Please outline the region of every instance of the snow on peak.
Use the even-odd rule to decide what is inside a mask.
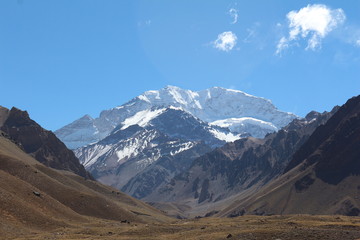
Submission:
[[[99,117],[95,119],[88,118],[87,125],[81,126],[77,125],[72,127],[69,124],[64,132],[62,128],[56,132],[59,138],[65,142],[69,147],[67,140],[74,142],[79,141],[75,139],[79,134],[73,133],[81,131],[81,138],[86,140],[81,140],[80,143],[88,143],[100,140],[109,134],[117,125],[122,124],[126,126],[133,124],[143,125],[161,113],[162,109],[172,107],[182,110],[205,122],[211,122],[215,125],[223,126],[224,122],[215,122],[220,120],[233,119],[232,124],[228,123],[227,126],[233,130],[245,131],[251,135],[261,137],[265,136],[267,132],[271,132],[281,128],[297,117],[293,114],[279,111],[269,100],[251,95],[238,90],[227,89],[219,87],[215,87],[199,91],[186,90],[175,86],[167,86],[159,90],[153,90],[147,91],[124,104],[109,110],[102,111]],[[241,124],[248,126],[244,128]],[[78,146],[76,143],[71,146]],[[70,134],[73,137],[69,138]],[[238,121],[233,120],[238,119]]]
[[[126,119],[122,122],[123,126],[122,126],[121,130],[128,128],[128,127],[136,124],[142,127],[144,127],[153,119],[158,116],[166,110],[166,108],[162,108],[162,109],[149,110],[149,109],[137,112],[135,115]]]
[[[153,90],[145,92],[125,105],[129,105],[135,101],[141,100],[143,105],[148,105],[154,107],[166,107],[170,106],[179,107],[199,118],[205,121],[210,122],[222,119],[230,118],[249,117],[255,118],[264,121],[273,123],[279,127],[283,125],[283,121],[276,117],[274,119],[273,113],[277,114],[289,115],[291,119],[295,118],[296,116],[292,114],[279,111],[271,102],[271,101],[264,98],[254,96],[238,90],[228,89],[220,87],[214,87],[199,91],[194,91],[182,89],[174,86],[167,86],[159,90]],[[284,122],[288,122],[287,118]]]

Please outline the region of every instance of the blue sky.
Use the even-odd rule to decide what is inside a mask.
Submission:
[[[355,0],[339,1],[267,0],[236,1],[180,0],[129,1],[125,0],[0,0],[0,105],[10,108],[14,106],[28,111],[32,118],[48,129],[55,130],[86,114],[96,117],[103,110],[120,105],[147,90],[157,90],[169,84],[192,90],[200,90],[215,86],[238,89],[253,95],[268,98],[280,109],[302,116],[312,110],[323,111],[344,103],[348,98],[360,94],[360,1]]]

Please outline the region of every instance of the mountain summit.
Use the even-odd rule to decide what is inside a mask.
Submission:
[[[174,86],[168,86],[159,90],[155,90],[147,91],[122,105],[111,109],[102,111],[99,117],[94,119],[87,115],[71,123],[56,131],[55,133],[69,148],[74,149],[96,142],[103,139],[111,133],[114,128],[121,124],[125,124],[129,122],[129,118],[132,118],[141,112],[144,113],[148,112],[154,114],[153,108],[162,108],[173,107],[181,109],[199,119],[212,125],[228,128],[234,133],[249,134],[255,137],[263,137],[270,132],[276,131],[287,124],[296,117],[294,114],[283,112],[277,109],[269,100],[262,98],[253,96],[243,92],[236,90],[215,87],[199,91],[194,91],[182,89]],[[152,119],[151,116],[146,116],[144,122],[147,118]]]

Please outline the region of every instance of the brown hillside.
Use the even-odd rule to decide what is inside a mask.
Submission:
[[[70,172],[51,169],[41,164],[30,156],[22,151],[19,147],[9,140],[0,136],[0,235],[19,233],[19,234],[28,232],[32,229],[45,230],[69,226],[76,224],[90,222],[94,218],[122,221],[136,222],[141,223],[159,222],[171,220],[155,209],[112,188],[103,185],[97,182],[83,178]]]
[[[317,128],[310,137],[295,154],[286,170],[287,172],[279,178],[262,189],[262,190],[246,199],[240,199],[232,204],[219,214],[219,216],[233,216],[245,214],[297,214],[301,213],[316,214],[339,214],[353,216],[360,216],[360,95],[349,100],[323,125]]]

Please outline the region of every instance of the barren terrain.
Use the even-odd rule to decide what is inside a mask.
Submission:
[[[350,240],[360,239],[360,217],[332,216],[289,215],[287,215],[289,216],[245,216],[234,218],[207,218],[188,220],[181,220],[170,223],[155,223],[151,224],[139,223],[123,223],[116,221],[106,221],[97,219],[93,219],[87,223],[82,225],[72,225],[71,223],[67,226],[44,231],[38,230],[31,230],[25,233],[14,231],[12,235],[1,235],[0,239],[156,239],[158,240],[165,239],[240,239],[252,240],[259,239],[290,240],[302,239],[313,240],[317,239],[338,240]]]

